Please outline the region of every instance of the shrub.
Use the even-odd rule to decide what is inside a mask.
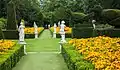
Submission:
[[[72,15],[73,24],[78,23],[82,23],[84,19],[84,17],[87,16],[83,13],[79,12],[73,12]]]
[[[7,9],[7,20],[8,18],[7,25],[7,30],[16,30],[16,15],[15,6],[13,2],[11,0],[8,4]]]
[[[7,21],[6,19],[2,18],[0,18],[0,27],[5,28]]]
[[[103,17],[104,18],[106,18],[104,19],[110,21],[116,18],[120,17],[120,10],[116,9],[104,9],[101,14]]]
[[[116,9],[107,9],[103,10],[101,14],[104,21],[106,21],[108,24],[116,26],[120,26],[119,22],[120,22],[119,18],[120,16],[120,10]]]

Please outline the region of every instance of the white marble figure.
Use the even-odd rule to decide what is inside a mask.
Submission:
[[[23,22],[21,22],[19,28],[18,27],[19,35],[19,42],[25,42],[24,39],[24,31],[25,25],[24,27]]]
[[[60,20],[58,23],[58,27],[60,27]]]
[[[53,38],[56,38],[56,30],[57,26],[55,22],[54,25],[54,27]]]
[[[95,30],[95,26],[96,20],[92,20],[93,27]]]
[[[50,24],[49,23],[48,28],[50,28]]]
[[[35,37],[37,40],[38,36],[38,27],[34,21],[34,29]]]
[[[65,33],[64,28],[65,30],[65,24],[64,26],[65,21],[62,21],[60,27],[61,40],[61,42],[66,42],[65,37]]]

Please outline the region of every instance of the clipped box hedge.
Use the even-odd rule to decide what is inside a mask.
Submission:
[[[18,45],[18,44],[13,47],[13,48],[8,50],[7,53],[8,54],[4,54],[0,55],[0,70],[12,70],[12,69],[20,59],[23,55],[24,57],[24,46],[22,45]]]
[[[113,37],[120,37],[120,29],[112,28],[107,28],[109,29],[102,28],[94,29],[90,27],[85,27],[87,28],[72,28],[72,38],[86,38],[100,36],[104,36],[102,35]]]
[[[95,67],[94,66],[91,62],[88,61],[83,59],[84,58],[81,53],[80,55],[78,52],[79,51],[74,50],[76,49],[70,45],[65,46],[67,45],[62,45],[62,54],[65,61],[67,65],[69,70],[94,70]]]
[[[18,39],[19,37],[19,32],[16,30],[2,30],[4,34],[5,39]],[[2,39],[2,36],[0,36],[0,39]]]
[[[25,34],[25,38],[35,38],[35,34]],[[44,30],[45,29],[41,30],[38,34],[38,38]]]
[[[72,38],[88,38],[93,36],[93,28],[91,27],[87,27],[89,28],[72,28]]]

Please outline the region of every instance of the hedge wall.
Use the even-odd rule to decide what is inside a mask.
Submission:
[[[93,36],[93,28],[91,27],[87,28],[72,28],[72,38],[88,38]]]
[[[102,35],[113,37],[120,37],[120,29],[113,28],[109,29],[99,29],[85,28],[72,28],[72,38],[86,38],[100,36],[104,36]]]
[[[8,50],[8,53],[3,55],[0,55],[0,70],[12,70],[12,69],[20,59],[23,55],[24,57],[24,46],[22,45],[18,45],[17,43],[17,45],[12,48],[13,49]]]
[[[94,66],[91,62],[84,60],[84,58],[81,53],[80,55],[75,49],[75,48],[70,45],[62,45],[62,54],[67,65],[69,70],[94,70]]]
[[[4,35],[5,39],[18,39],[19,37],[19,32],[16,30],[3,30]],[[1,35],[0,38],[1,39],[2,39]]]

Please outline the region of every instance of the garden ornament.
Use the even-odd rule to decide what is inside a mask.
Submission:
[[[54,25],[54,27],[53,38],[56,38],[56,30],[57,26],[55,22]]]
[[[34,21],[34,29],[35,37],[37,40],[38,36],[38,27]]]

